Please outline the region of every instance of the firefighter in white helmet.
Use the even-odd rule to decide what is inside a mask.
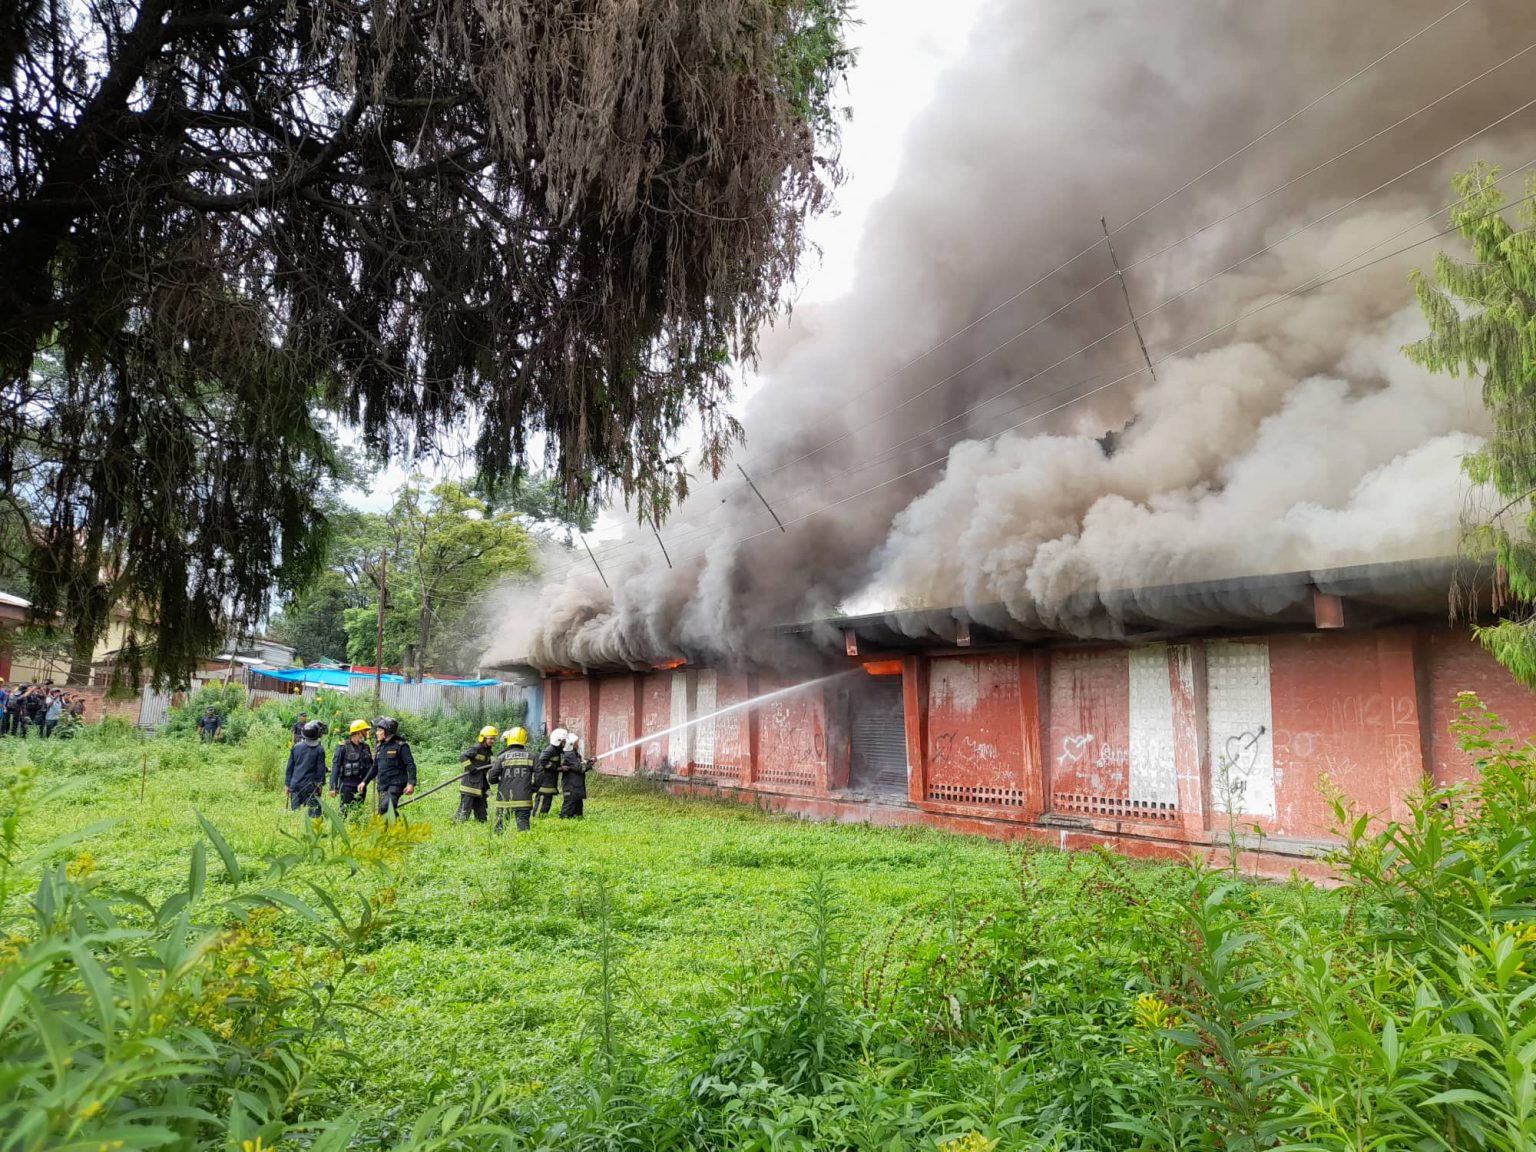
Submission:
[[[487,819],[487,773],[495,753],[494,742],[499,734],[497,727],[487,725],[480,730],[477,743],[464,750],[460,757],[460,766],[463,774],[460,779],[460,804],[454,818],[455,823],[466,821],[472,814],[477,822],[485,823]]]
[[[537,790],[533,812],[535,816],[546,814],[551,811],[554,797],[558,791],[563,752],[569,734],[565,728],[557,727],[550,735],[548,744],[539,754],[537,761]]]
[[[586,775],[591,765],[582,758],[580,736],[568,732],[561,761],[561,780],[562,802],[559,819],[582,818],[586,789]]]

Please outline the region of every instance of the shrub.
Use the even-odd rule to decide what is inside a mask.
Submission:
[[[24,855],[20,831],[32,811],[51,800],[28,769],[0,785],[0,1066],[5,1069],[0,1126],[6,1150],[269,1147],[298,1130],[290,1118],[319,1089],[341,1050],[335,993],[355,967],[353,957],[377,925],[377,901],[364,894],[356,920],[345,917],[337,894],[309,879],[305,898],[281,886],[281,879],[347,862],[355,871],[368,865],[368,856],[397,857],[372,842],[389,832],[369,829],[367,851],[354,852],[343,828],[303,820],[294,853],[243,863],[216,829],[204,820],[205,837],[190,847],[185,884],[161,900],[104,885],[89,851],[61,860],[72,844],[66,838]],[[304,925],[314,944],[284,942],[280,930],[294,920]],[[36,890],[30,901],[8,899],[21,886]],[[209,847],[213,847],[218,877],[208,874]]]
[[[240,761],[243,778],[247,786],[255,791],[270,792],[281,788],[284,770],[291,745],[291,735],[288,729],[265,725],[253,729],[240,751]]]

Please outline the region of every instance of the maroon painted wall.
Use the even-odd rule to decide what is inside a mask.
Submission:
[[[723,716],[679,736],[658,736],[601,766],[605,772],[645,771],[782,800],[809,814],[992,827],[1069,843],[1109,842],[1183,850],[1225,843],[1231,827],[1259,850],[1294,860],[1325,846],[1333,832],[1329,796],[1342,793],[1354,809],[1384,818],[1403,818],[1406,798],[1427,774],[1442,783],[1464,778],[1472,767],[1448,733],[1458,690],[1476,691],[1521,736],[1536,733],[1536,695],[1518,686],[1468,635],[1448,628],[1422,627],[1369,631],[1337,631],[1163,645],[910,654],[902,658],[910,806],[852,804],[844,796],[851,742],[847,687],[816,688]],[[561,723],[595,735],[597,752],[793,683],[785,678],[692,670],[554,682],[551,711]]]

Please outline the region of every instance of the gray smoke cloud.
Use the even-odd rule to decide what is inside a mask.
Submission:
[[[1141,363],[1126,321],[1125,304],[1113,279],[1065,309],[1112,270],[1102,244],[1036,289],[995,307],[1093,241],[1102,214],[1113,227],[1146,209],[1453,6],[1448,0],[1294,0],[1281,4],[1170,0],[1000,0],[982,16],[969,51],[905,141],[897,184],[868,219],[852,290],[840,301],[800,310],[765,341],[764,382],[745,414],[748,468],[790,530],[783,535],[734,473],[700,491],[663,529],[675,567],[668,568],[647,527],[608,556],[609,588],[577,569],[549,582],[492,641],[487,664],[527,656],[543,666],[642,667],[680,657],[724,663],[786,663],[795,650],[764,637],[770,626],[847,609],[956,606],[1003,613],[1021,624],[1098,635],[1114,592],[1186,581],[1442,555],[1453,550],[1465,493],[1458,462],[1486,430],[1475,392],[1412,368],[1399,352],[1419,331],[1406,271],[1434,253],[1431,244],[1262,311],[1158,369],[1094,392]],[[1352,201],[1531,99],[1527,56],[1166,254],[1142,259],[1352,147],[1536,40],[1536,10],[1518,0],[1481,0],[1114,237],[1154,358],[1303,284],[1432,234],[1440,225],[1413,226],[1447,201],[1449,174],[1481,157],[1514,166],[1536,157],[1536,115],[1526,113],[1360,201]],[[1338,214],[1170,305],[1164,301],[1335,209]],[[928,351],[994,307],[985,320]]]

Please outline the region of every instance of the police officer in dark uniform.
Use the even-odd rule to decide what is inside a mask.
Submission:
[[[477,743],[460,754],[461,775],[459,784],[460,804],[454,818],[455,823],[466,821],[472,814],[477,822],[487,822],[487,774],[495,754],[494,743],[499,734],[497,728],[487,725],[480,730]]]
[[[499,835],[503,832],[507,812],[513,812],[518,832],[529,832],[535,791],[535,759],[527,749],[528,735],[523,727],[515,727],[507,732],[504,739],[507,747],[493,762],[488,774],[488,781],[497,786],[495,833]]]
[[[370,727],[367,721],[359,719],[350,723],[347,739],[337,746],[333,758],[329,783],[330,795],[340,797],[341,812],[346,813],[352,804],[365,799],[367,785],[374,778],[375,768],[373,752],[366,738]]]
[[[559,819],[579,818],[583,816],[584,800],[586,796],[586,776],[589,766],[582,756],[579,737],[573,733],[568,733],[562,758],[561,771],[562,804]]]
[[[321,731],[319,724],[311,722],[303,728],[299,742],[292,746],[284,775],[285,791],[291,811],[306,805],[311,818],[321,816],[320,793],[325,783],[326,769],[324,749],[320,745]]]
[[[550,735],[550,743],[539,753],[536,763],[536,792],[533,814],[537,816],[549,813],[552,809],[553,799],[559,790],[559,777],[565,742],[568,734],[564,728],[556,728]]]
[[[399,723],[394,717],[383,716],[373,721],[377,743],[375,754],[375,778],[378,797],[378,812],[383,815],[396,808],[401,797],[410,795],[416,790],[417,770],[409,744],[399,737]]]

